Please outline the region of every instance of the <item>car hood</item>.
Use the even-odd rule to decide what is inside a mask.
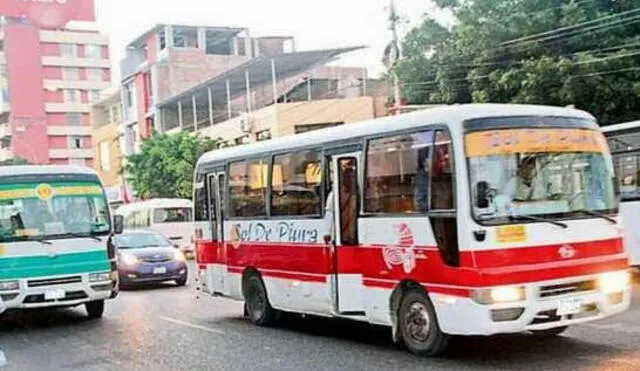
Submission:
[[[141,259],[149,258],[154,259],[159,259],[167,257],[172,259],[174,255],[175,248],[171,247],[147,247],[145,248],[124,249],[118,250],[122,253],[125,253],[133,255]]]

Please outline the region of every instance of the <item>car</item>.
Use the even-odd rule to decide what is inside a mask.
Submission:
[[[133,231],[126,231],[114,237],[114,244],[118,252],[117,257],[119,282],[121,287],[125,287],[142,284],[149,284],[173,281],[179,286],[186,285],[188,278],[188,268],[184,254],[177,248],[162,233],[152,230],[137,230]]]

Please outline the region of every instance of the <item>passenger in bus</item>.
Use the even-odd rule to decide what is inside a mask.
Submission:
[[[429,196],[428,192],[429,186],[429,177],[430,165],[429,148],[423,148],[418,153],[418,166],[415,178],[414,193],[415,191],[415,211],[422,212],[428,211],[429,207]]]
[[[335,210],[334,195],[333,190],[329,187],[327,194],[327,198],[325,204],[324,227],[325,233],[323,237],[325,244],[329,245],[334,241],[335,235]]]
[[[537,176],[536,159],[532,156],[528,156],[521,160],[515,175],[508,181],[504,194],[510,197],[512,201],[527,201],[544,199],[547,193],[545,183]]]

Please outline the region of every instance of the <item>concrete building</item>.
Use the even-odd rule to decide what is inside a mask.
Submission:
[[[95,22],[94,0],[59,1],[13,0],[1,0],[0,10],[0,160],[19,157],[38,164],[76,164],[92,166],[93,156],[89,115],[92,103],[99,99],[100,91],[111,85],[108,38],[94,31],[69,29],[65,26],[71,21]]]

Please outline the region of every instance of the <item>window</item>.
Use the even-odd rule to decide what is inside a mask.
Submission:
[[[636,153],[628,153],[624,154],[616,154],[613,159],[620,191],[620,197],[622,201],[635,200],[640,199],[640,188],[638,185],[638,180],[640,173],[638,167],[638,159],[639,155]]]
[[[74,81],[79,79],[79,73],[78,68],[68,67],[64,67],[62,70],[63,80],[65,80]]]
[[[192,210],[189,208],[161,208],[154,210],[154,223],[169,223],[192,222]]]
[[[119,123],[121,119],[121,111],[119,106],[118,105],[114,105],[109,108],[109,112],[110,122],[113,123]]]
[[[259,141],[263,141],[268,140],[272,138],[271,133],[271,132],[268,128],[267,130],[259,131],[261,132],[256,133],[256,140]]]
[[[88,100],[91,104],[92,103],[100,101],[101,97],[101,91],[99,90],[91,90],[89,91],[88,92]]]
[[[272,172],[272,215],[279,216],[294,216],[321,215],[321,188],[322,170],[320,153],[313,151],[304,151],[274,157],[274,162]]]
[[[105,171],[109,171],[111,169],[110,164],[110,154],[109,143],[108,141],[104,141],[99,143],[100,159],[101,169]]]
[[[232,217],[257,217],[266,215],[266,188],[268,164],[266,160],[248,160],[239,162],[232,163],[229,170],[230,215]]]
[[[64,97],[64,101],[66,102],[73,103],[77,103],[80,101],[79,92],[78,90],[68,89],[67,89],[63,91]]]
[[[201,173],[197,175],[197,179],[194,185],[195,192],[194,193],[194,206],[195,214],[194,216],[196,221],[209,221],[208,202],[207,194],[208,188],[205,180],[205,176]],[[213,204],[213,198],[212,201]]]
[[[79,136],[72,136],[68,137],[68,148],[71,149],[82,149],[83,147],[83,138]]]
[[[133,106],[133,89],[132,84],[126,84],[124,88],[124,99],[125,107],[129,108]]]
[[[250,143],[250,140],[249,135],[244,135],[240,137],[239,137],[234,140],[236,146],[237,145],[241,145]]]
[[[63,43],[65,44],[60,44],[61,51],[61,55],[64,57],[69,57],[73,58],[77,56],[77,49],[75,44],[71,44]]]
[[[102,59],[102,47],[99,45],[95,45],[89,44],[91,45],[85,45],[85,56],[86,58],[95,59]]]
[[[431,208],[437,210],[454,210],[454,187],[455,183],[453,174],[452,157],[453,156],[451,139],[448,133],[443,131],[437,131],[435,138],[434,155],[433,168],[431,174]]]
[[[392,214],[403,213],[425,212],[429,210],[429,174],[432,145],[434,136],[431,130],[410,134],[405,134],[373,140],[369,142],[367,152],[365,188],[365,211],[371,213],[388,213]]]
[[[94,81],[99,82],[103,81],[103,73],[102,69],[94,68],[88,68],[87,71],[87,80],[90,81]]]
[[[78,113],[67,113],[66,115],[66,119],[67,125],[78,126],[82,125],[82,114]]]

